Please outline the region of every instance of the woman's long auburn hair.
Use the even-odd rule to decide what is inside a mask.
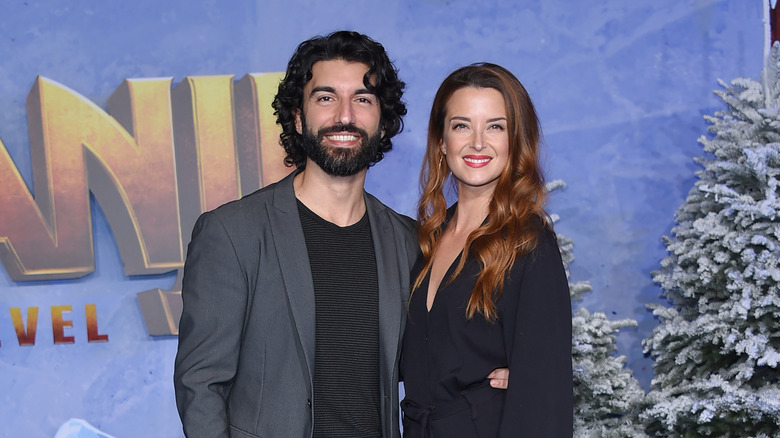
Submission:
[[[418,207],[418,240],[426,264],[415,280],[411,293],[418,289],[431,268],[446,217],[447,207],[443,189],[449,173],[446,158],[441,149],[448,103],[455,91],[467,87],[495,89],[502,94],[505,104],[509,142],[509,159],[499,178],[490,202],[487,220],[467,237],[463,254],[470,254],[480,262],[481,269],[467,306],[466,315],[469,320],[478,312],[491,322],[497,318],[496,302],[502,293],[505,276],[517,257],[530,253],[537,245],[539,236],[545,227],[552,229],[551,221],[544,209],[547,195],[539,161],[540,125],[532,101],[520,81],[508,70],[498,65],[487,63],[477,63],[457,69],[446,78],[439,88],[433,102],[428,126],[427,147],[422,166],[420,181],[422,192]],[[452,275],[442,281],[451,282],[461,271],[467,258],[463,255]]]

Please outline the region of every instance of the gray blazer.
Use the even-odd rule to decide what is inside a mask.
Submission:
[[[183,308],[174,377],[177,406],[187,437],[311,437],[313,418],[313,385],[315,325],[315,301],[307,251],[293,189],[294,172],[281,181],[200,216],[194,228],[185,264],[182,290]],[[398,361],[409,293],[410,271],[418,250],[412,220],[396,213],[366,192],[365,197],[376,253],[379,288],[380,387],[383,437],[399,437]]]

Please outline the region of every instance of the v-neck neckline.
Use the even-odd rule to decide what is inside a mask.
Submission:
[[[428,278],[424,303],[427,315],[428,313],[429,315],[434,308],[438,299],[439,295],[444,287],[448,286],[449,281],[454,268],[459,263],[464,251],[461,250],[448,267],[443,276],[436,289],[435,294],[431,302],[430,308],[428,308],[428,300],[431,290],[431,275],[432,269],[430,269],[427,276]]]

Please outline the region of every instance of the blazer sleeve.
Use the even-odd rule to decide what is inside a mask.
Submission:
[[[571,344],[572,340],[571,305],[568,283],[558,247],[553,232],[545,232],[541,237],[536,250],[525,257],[521,272],[512,272],[519,276],[513,284],[520,280],[520,293],[514,324],[509,324],[513,333],[506,333],[510,377],[500,432],[501,437],[517,437],[550,438],[569,437],[573,436],[573,386]]]
[[[196,222],[185,262],[182,287],[183,311],[179,327],[179,340],[174,371],[174,386],[178,410],[186,437],[229,437],[227,402],[236,372],[248,292],[244,272],[230,236],[217,214],[205,212]]]

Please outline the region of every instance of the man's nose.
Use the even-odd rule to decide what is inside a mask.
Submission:
[[[347,101],[342,101],[339,105],[337,114],[338,120],[342,124],[346,125],[354,123],[354,116],[352,107],[351,102]]]

